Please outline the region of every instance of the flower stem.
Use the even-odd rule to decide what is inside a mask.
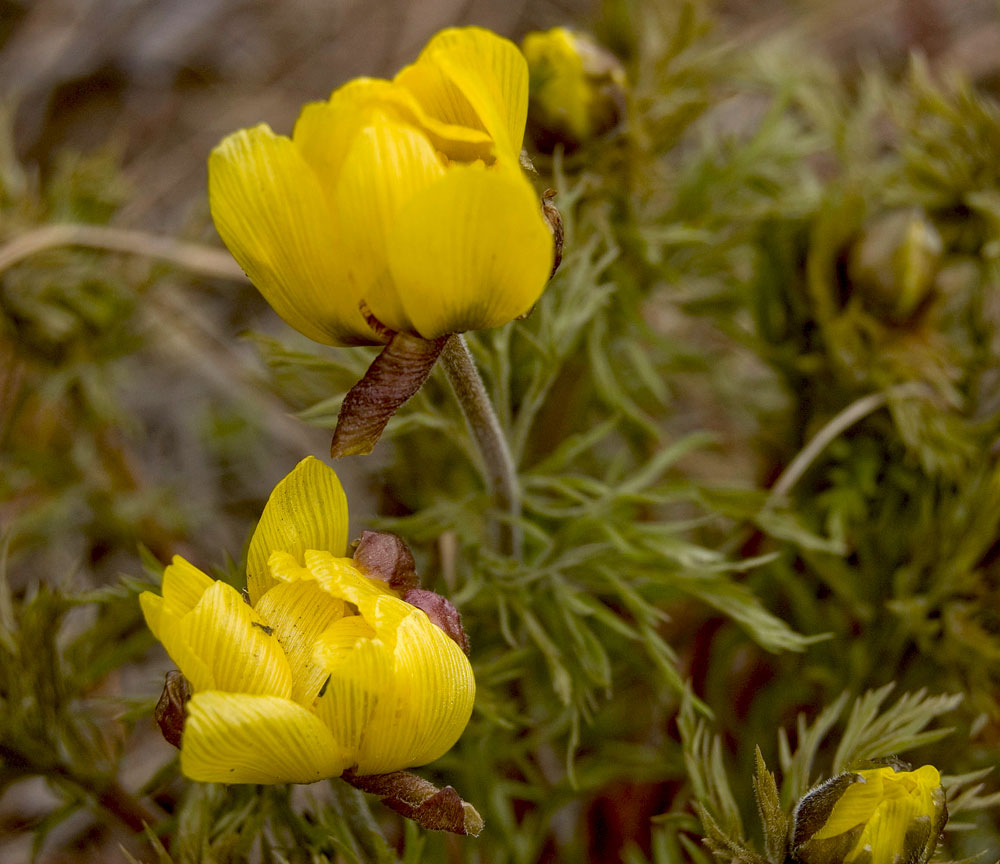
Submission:
[[[786,467],[773,485],[765,504],[765,508],[775,505],[783,499],[827,447],[838,437],[854,425],[886,405],[894,398],[914,398],[926,392],[928,388],[920,382],[909,382],[896,386],[885,392],[872,393],[858,399],[840,411],[824,425]]]
[[[136,231],[98,225],[71,223],[52,223],[18,235],[0,247],[0,272],[39,252],[66,246],[76,246],[161,259],[209,277],[245,282],[247,278],[239,266],[225,250],[193,243],[180,242],[172,238]]]
[[[783,471],[772,487],[765,506],[770,505],[782,500],[823,451],[840,435],[855,424],[887,404],[887,395],[880,392],[870,394],[855,401],[841,411],[823,426]]]
[[[499,525],[499,544],[502,552],[517,559],[521,558],[520,493],[515,465],[507,442],[496,414],[463,335],[454,333],[447,341],[440,358],[483,460],[486,478],[497,505],[508,513],[509,519]]]

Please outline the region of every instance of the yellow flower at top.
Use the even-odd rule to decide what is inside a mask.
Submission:
[[[428,763],[445,753],[461,735],[471,714],[476,689],[472,669],[462,649],[420,609],[402,600],[386,582],[368,577],[345,555],[347,530],[347,501],[334,471],[311,457],[302,461],[273,491],[251,541],[248,559],[247,600],[228,584],[214,580],[178,556],[164,572],[162,596],[146,591],[139,597],[146,622],[192,686],[181,741],[181,770],[190,779],[208,782],[268,784],[313,782],[352,769],[357,775],[382,774]]]
[[[804,864],[925,864],[932,855],[948,817],[947,809],[939,771],[930,764],[913,771],[895,770],[892,766],[854,771],[839,775],[810,791],[803,799],[796,810],[793,834],[793,857]]]
[[[524,57],[512,43],[480,28],[446,29],[433,38],[414,63],[389,80],[359,78],[337,89],[327,101],[304,106],[290,138],[274,134],[266,124],[231,134],[216,147],[209,160],[210,209],[220,236],[256,287],[285,321],[308,337],[327,344],[374,344],[386,341],[361,312],[362,303],[383,327],[432,339],[450,333],[498,326],[530,311],[548,279],[553,257],[552,236],[542,216],[539,200],[518,164],[528,103],[528,74]]]

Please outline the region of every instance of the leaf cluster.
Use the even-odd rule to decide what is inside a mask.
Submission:
[[[137,831],[153,819],[148,809],[119,784],[118,774],[126,736],[137,718],[146,714],[151,706],[142,703],[123,714],[120,696],[107,686],[110,674],[141,657],[151,641],[137,608],[134,585],[80,592],[40,581],[23,592],[14,593],[9,582],[5,540],[0,565],[0,794],[34,777],[43,777],[58,803],[34,824],[33,854],[39,855],[51,830],[82,808],[95,809],[104,816],[88,821],[87,830],[108,831],[108,822]]]

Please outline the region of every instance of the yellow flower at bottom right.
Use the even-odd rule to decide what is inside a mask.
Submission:
[[[889,766],[844,773],[816,787],[804,796],[796,809],[792,848],[793,857],[802,864],[926,864],[932,855],[948,818],[947,808],[939,771],[933,765],[925,765],[913,771],[901,771]]]

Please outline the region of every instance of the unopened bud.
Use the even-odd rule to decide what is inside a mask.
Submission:
[[[540,151],[550,152],[558,142],[571,149],[608,132],[624,120],[626,82],[624,70],[618,59],[589,35],[557,26],[549,31],[529,33],[522,42],[522,50],[528,62],[530,80],[529,129]]]
[[[932,290],[942,255],[942,240],[936,228],[920,210],[894,211],[881,216],[869,224],[851,248],[848,265],[848,272],[852,285],[859,291],[869,309],[896,323],[904,323],[911,318]]]
[[[809,791],[797,805],[794,816],[791,851],[793,860],[803,864],[928,864],[949,817],[939,772],[934,766],[926,765],[914,771],[900,770],[895,766],[846,772],[836,776]]]

